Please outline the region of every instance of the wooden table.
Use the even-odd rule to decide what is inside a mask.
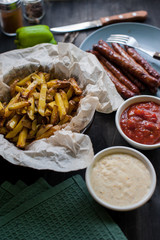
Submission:
[[[85,21],[97,19],[104,16],[139,10],[144,10],[148,11],[148,17],[145,23],[160,27],[160,14],[159,10],[160,4],[159,0],[130,0],[126,1],[122,0],[113,0],[115,1],[103,0],[59,0],[55,1],[45,1],[46,13],[41,23],[53,27]],[[151,200],[142,207],[136,210],[128,212],[119,212],[109,211],[109,213],[115,221],[119,225],[126,236],[130,240],[156,240],[160,239],[160,173],[159,168],[160,170],[160,149],[152,151],[142,151],[151,161],[156,171],[157,177],[157,185],[156,190]],[[13,183],[20,179],[29,184],[31,184],[40,177],[43,177],[52,185],[59,183],[73,175],[81,174],[84,178],[85,170],[67,173],[59,173],[47,170],[38,171],[38,170],[13,165],[1,158],[0,161],[0,184],[6,180],[10,181]],[[107,114],[96,113],[92,125],[87,129],[86,133],[91,139],[95,153],[107,147],[120,145],[123,146],[130,146],[122,138],[117,131],[114,123],[115,113]],[[14,41],[14,37],[8,37],[1,33],[0,34],[0,53],[15,49]],[[80,32],[75,42],[75,46],[79,46],[84,39],[95,30],[89,30]],[[55,35],[56,41],[62,41],[64,35]],[[29,25],[28,23],[24,21],[24,25]]]

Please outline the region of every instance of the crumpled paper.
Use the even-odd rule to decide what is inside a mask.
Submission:
[[[103,68],[94,55],[83,51],[71,43],[59,43],[58,45],[46,44],[40,44],[33,47],[19,50],[15,50],[4,53],[0,55],[0,99],[3,101],[9,101],[9,87],[7,83],[16,77],[24,77],[36,70],[43,70],[53,73],[57,76],[63,78],[75,77],[83,91],[85,96],[82,100],[78,109],[77,114],[71,121],[65,129],[56,132],[54,135],[47,139],[43,139],[32,142],[25,150],[19,149],[7,140],[5,139],[3,135],[0,135],[0,155],[5,159],[14,164],[39,169],[48,169],[60,172],[66,172],[73,171],[85,168],[90,164],[94,156],[91,140],[88,136],[82,133],[83,131],[92,120],[95,112],[109,113],[116,110],[123,101],[123,100],[116,90],[114,85],[109,78]]]

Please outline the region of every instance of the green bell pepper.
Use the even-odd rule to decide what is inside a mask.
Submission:
[[[53,35],[50,31],[49,27],[46,25],[35,25],[33,26],[29,26],[18,28],[16,32],[16,37],[15,41],[14,41],[17,46],[17,48],[24,48],[31,47],[38,44],[43,43],[48,43],[57,44],[56,40],[55,40]]]

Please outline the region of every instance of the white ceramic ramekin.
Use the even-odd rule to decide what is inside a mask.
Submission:
[[[123,102],[118,109],[116,113],[115,120],[116,126],[118,130],[121,135],[129,144],[138,149],[145,150],[150,150],[155,149],[160,147],[160,143],[150,145],[144,144],[139,143],[131,139],[127,136],[125,134],[122,130],[120,124],[120,119],[122,114],[124,110],[133,104],[138,103],[144,102],[148,102],[151,101],[156,103],[160,105],[160,98],[154,96],[146,95],[139,95],[141,96],[136,96],[129,99]]]
[[[91,195],[98,203],[107,208],[118,211],[126,211],[133,210],[145,204],[151,197],[154,192],[156,185],[156,174],[154,169],[151,163],[148,158],[137,150],[131,148],[119,146],[115,147],[113,147],[107,148],[103,150],[96,154],[93,161],[90,166],[86,169],[86,176],[85,174],[86,183],[88,190]],[[104,201],[97,196],[95,192],[91,183],[91,175],[93,167],[95,163],[96,162],[101,160],[101,158],[105,156],[110,154],[114,154],[115,153],[123,153],[131,155],[134,157],[138,158],[139,160],[143,162],[149,171],[151,180],[151,184],[149,189],[146,195],[138,202],[134,204],[125,206],[118,206],[112,205]]]

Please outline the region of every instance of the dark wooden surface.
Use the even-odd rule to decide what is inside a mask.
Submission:
[[[62,1],[45,1],[46,14],[41,23],[46,24],[52,27],[79,22],[97,19],[104,16],[139,10],[148,10],[148,17],[145,23],[160,27],[160,14],[159,10],[160,4],[159,0],[126,0],[128,1],[120,0],[68,0]],[[153,151],[142,151],[151,161],[156,171],[157,177],[157,185],[156,190],[151,200],[142,207],[136,210],[128,212],[116,212],[108,210],[109,213],[115,221],[119,225],[126,236],[130,240],[160,240],[160,170],[160,150],[158,149]],[[85,173],[85,170],[67,173],[59,173],[47,170],[43,171],[13,165],[1,158],[0,161],[0,185],[3,181],[7,180],[13,183],[20,179],[29,184],[34,183],[39,177],[43,177],[52,185],[59,183],[73,175],[80,174],[84,177]],[[104,148],[118,145],[129,146],[122,138],[117,131],[114,122],[115,113],[105,115],[107,114],[96,113],[92,124],[86,132],[89,136],[93,144],[94,152],[96,153]],[[0,33],[0,53],[15,49],[14,41],[14,37],[8,37]],[[75,46],[79,46],[84,39],[95,30],[89,30],[87,31],[80,32],[75,42]],[[55,35],[56,41],[62,41],[64,36],[65,35]],[[29,25],[25,20],[23,25]]]

